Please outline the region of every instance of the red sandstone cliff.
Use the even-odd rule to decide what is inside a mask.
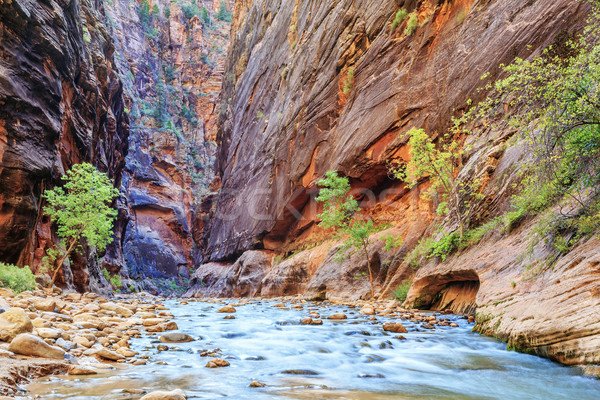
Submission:
[[[308,298],[365,298],[370,294],[367,279],[353,279],[366,263],[356,255],[347,254],[341,264],[333,258],[336,242],[316,225],[315,183],[328,170],[337,170],[351,178],[352,188],[364,190],[362,206],[377,223],[392,223],[390,232],[404,236],[404,244],[394,252],[383,251],[383,241],[374,236],[371,250],[377,291],[384,297],[404,279],[414,280],[407,304],[469,312],[477,308],[478,329],[509,341],[513,345],[569,363],[598,363],[600,297],[596,296],[597,242],[583,243],[557,262],[557,267],[528,282],[519,252],[526,244],[532,220],[510,234],[494,231],[476,247],[450,257],[446,261],[422,259],[420,270],[414,271],[403,259],[421,237],[431,234],[434,205],[419,197],[427,181],[411,190],[388,176],[386,160],[408,160],[405,132],[412,127],[423,128],[434,137],[447,131],[451,118],[466,108],[468,98],[480,99],[481,75],[489,71],[497,79],[500,63],[509,63],[517,56],[526,58],[582,27],[587,7],[574,0],[524,2],[515,0],[495,1],[356,1],[316,2],[257,0],[237,2],[232,31],[232,41],[223,89],[217,164],[222,183],[210,223],[205,226],[203,260],[211,263],[199,266],[187,295],[233,295],[248,275],[264,277],[252,281],[255,287],[251,292],[265,296],[300,294]],[[466,139],[472,149],[464,158],[461,180],[482,179],[484,198],[476,204],[473,224],[484,222],[507,211],[519,163],[526,156],[521,148],[505,146],[512,130],[486,130]],[[406,20],[392,31],[392,20],[400,8],[417,13],[418,23],[413,32],[405,32]],[[257,260],[259,252],[272,260],[248,263],[249,253]],[[446,219],[442,225],[452,229],[452,220]],[[566,316],[576,310],[577,317]]]

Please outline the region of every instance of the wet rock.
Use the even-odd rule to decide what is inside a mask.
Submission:
[[[320,319],[314,319],[313,321],[312,319],[311,325],[323,325],[323,321]]]
[[[366,305],[368,306],[365,306],[358,312],[365,315],[373,315],[375,314],[375,310],[373,307]]]
[[[374,374],[358,374],[357,377],[362,378],[384,378],[386,377],[382,374],[378,373]]]
[[[435,327],[435,326],[429,323],[427,323],[422,325],[422,328],[431,330],[436,328]]]
[[[48,344],[38,337],[27,333],[23,333],[15,337],[11,342],[8,348],[8,350],[14,353],[29,356],[57,359],[64,359],[65,351],[58,347],[52,346]]]
[[[449,324],[449,326],[454,328],[459,327],[459,325],[455,323],[454,324],[453,322]]]
[[[159,340],[164,343],[177,343],[190,342],[195,340],[190,336],[186,334],[177,332],[173,332],[171,333],[167,333],[163,335],[160,336]]]
[[[328,319],[333,320],[342,320],[347,319],[347,316],[345,314],[341,313],[336,313],[329,316]]]
[[[395,338],[401,340],[407,340],[407,338],[402,335],[396,335]]]
[[[162,345],[158,345],[157,348],[158,351],[166,351],[170,348],[168,346],[164,345],[160,344]]]
[[[92,354],[107,360],[113,361],[117,361],[126,358],[122,355],[112,351],[105,348],[101,348],[96,350],[92,353]]]
[[[10,341],[18,335],[23,333],[33,332],[33,325],[29,317],[22,308],[13,307],[0,315],[0,341]]]
[[[227,305],[217,310],[217,313],[235,313],[236,311],[236,310],[233,306]]]
[[[173,321],[169,321],[164,325],[164,329],[167,330],[176,330],[178,329],[178,325]]]
[[[205,367],[210,368],[214,368],[225,367],[230,366],[230,363],[228,361],[218,358],[214,358],[207,363]]]
[[[186,400],[187,398],[185,392],[179,389],[171,391],[154,391],[143,396],[140,400]]]
[[[400,323],[388,322],[390,323],[384,323],[383,326],[384,331],[387,331],[397,333],[407,333],[407,331],[405,327]]]
[[[303,325],[311,325],[313,323],[313,319],[309,317],[304,317],[306,318],[302,318],[300,322]]]
[[[256,388],[260,387],[264,387],[266,386],[265,384],[258,381],[252,381],[249,386],[249,387]]]
[[[69,375],[93,375],[98,373],[98,371],[92,367],[88,367],[84,366],[74,365],[75,366],[70,366],[68,372]]]
[[[315,371],[307,369],[291,369],[289,370],[285,370],[280,373],[284,374],[297,375],[301,375],[314,376],[319,375],[319,373]]]

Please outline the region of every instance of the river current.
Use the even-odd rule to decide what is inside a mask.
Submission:
[[[91,377],[47,377],[28,385],[29,394],[42,399],[90,400],[95,399],[138,399],[142,395],[126,393],[126,389],[162,390],[183,389],[190,399],[228,399],[277,400],[292,399],[406,400],[476,400],[559,399],[600,400],[600,381],[582,376],[579,370],[562,366],[535,356],[506,351],[504,343],[471,332],[472,324],[457,316],[441,316],[459,324],[458,328],[436,326],[435,330],[428,330],[408,321],[401,321],[408,330],[404,340],[382,330],[382,323],[396,320],[379,316],[375,322],[350,307],[306,303],[301,310],[272,307],[277,303],[266,301],[253,301],[246,305],[236,307],[235,319],[224,319],[225,314],[215,313],[223,304],[198,302],[181,305],[174,301],[165,301],[166,305],[174,315],[180,331],[198,339],[188,343],[168,344],[169,351],[157,351],[157,336],[132,339],[132,350],[151,355],[148,364],[143,366],[125,366]],[[202,351],[220,349],[217,356],[231,362],[229,367],[213,369],[204,367],[211,357],[201,357]],[[310,311],[320,312],[324,322],[322,326],[300,325],[300,319]],[[327,315],[342,311],[348,316],[347,320],[326,320]],[[259,388],[248,387],[253,380],[267,385]]]

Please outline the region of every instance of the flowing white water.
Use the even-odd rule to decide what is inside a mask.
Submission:
[[[124,393],[122,389],[141,388],[147,390],[182,388],[190,399],[310,399],[401,400],[425,399],[482,400],[543,399],[600,400],[600,381],[582,376],[576,369],[564,367],[538,357],[506,351],[503,343],[470,332],[472,325],[455,316],[442,316],[456,321],[460,328],[438,327],[434,330],[420,329],[418,325],[402,321],[410,333],[402,334],[408,340],[400,340],[382,330],[381,324],[390,319],[379,317],[373,322],[352,308],[336,306],[321,307],[317,304],[306,304],[303,310],[273,308],[273,302],[257,302],[236,308],[235,319],[223,320],[224,315],[215,312],[222,304],[198,303],[183,305],[166,301],[181,331],[199,339],[193,342],[168,345],[171,350],[158,352],[156,337],[133,338],[133,350],[152,355],[146,366],[130,366],[90,378],[56,377],[45,378],[27,386],[31,393],[41,399],[135,399],[142,396]],[[336,312],[345,312],[349,318],[341,321],[324,320],[323,326],[300,325],[299,321],[313,309],[325,316]],[[201,357],[199,352],[218,348],[231,367],[212,369],[204,367],[211,357]],[[249,384],[255,380],[267,384],[262,388],[250,388]],[[287,370],[305,370],[303,375],[283,373]]]

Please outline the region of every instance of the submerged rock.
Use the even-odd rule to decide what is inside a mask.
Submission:
[[[189,335],[177,332],[173,332],[171,333],[167,333],[161,336],[160,336],[159,340],[164,343],[177,343],[190,342],[195,340],[190,336]]]

